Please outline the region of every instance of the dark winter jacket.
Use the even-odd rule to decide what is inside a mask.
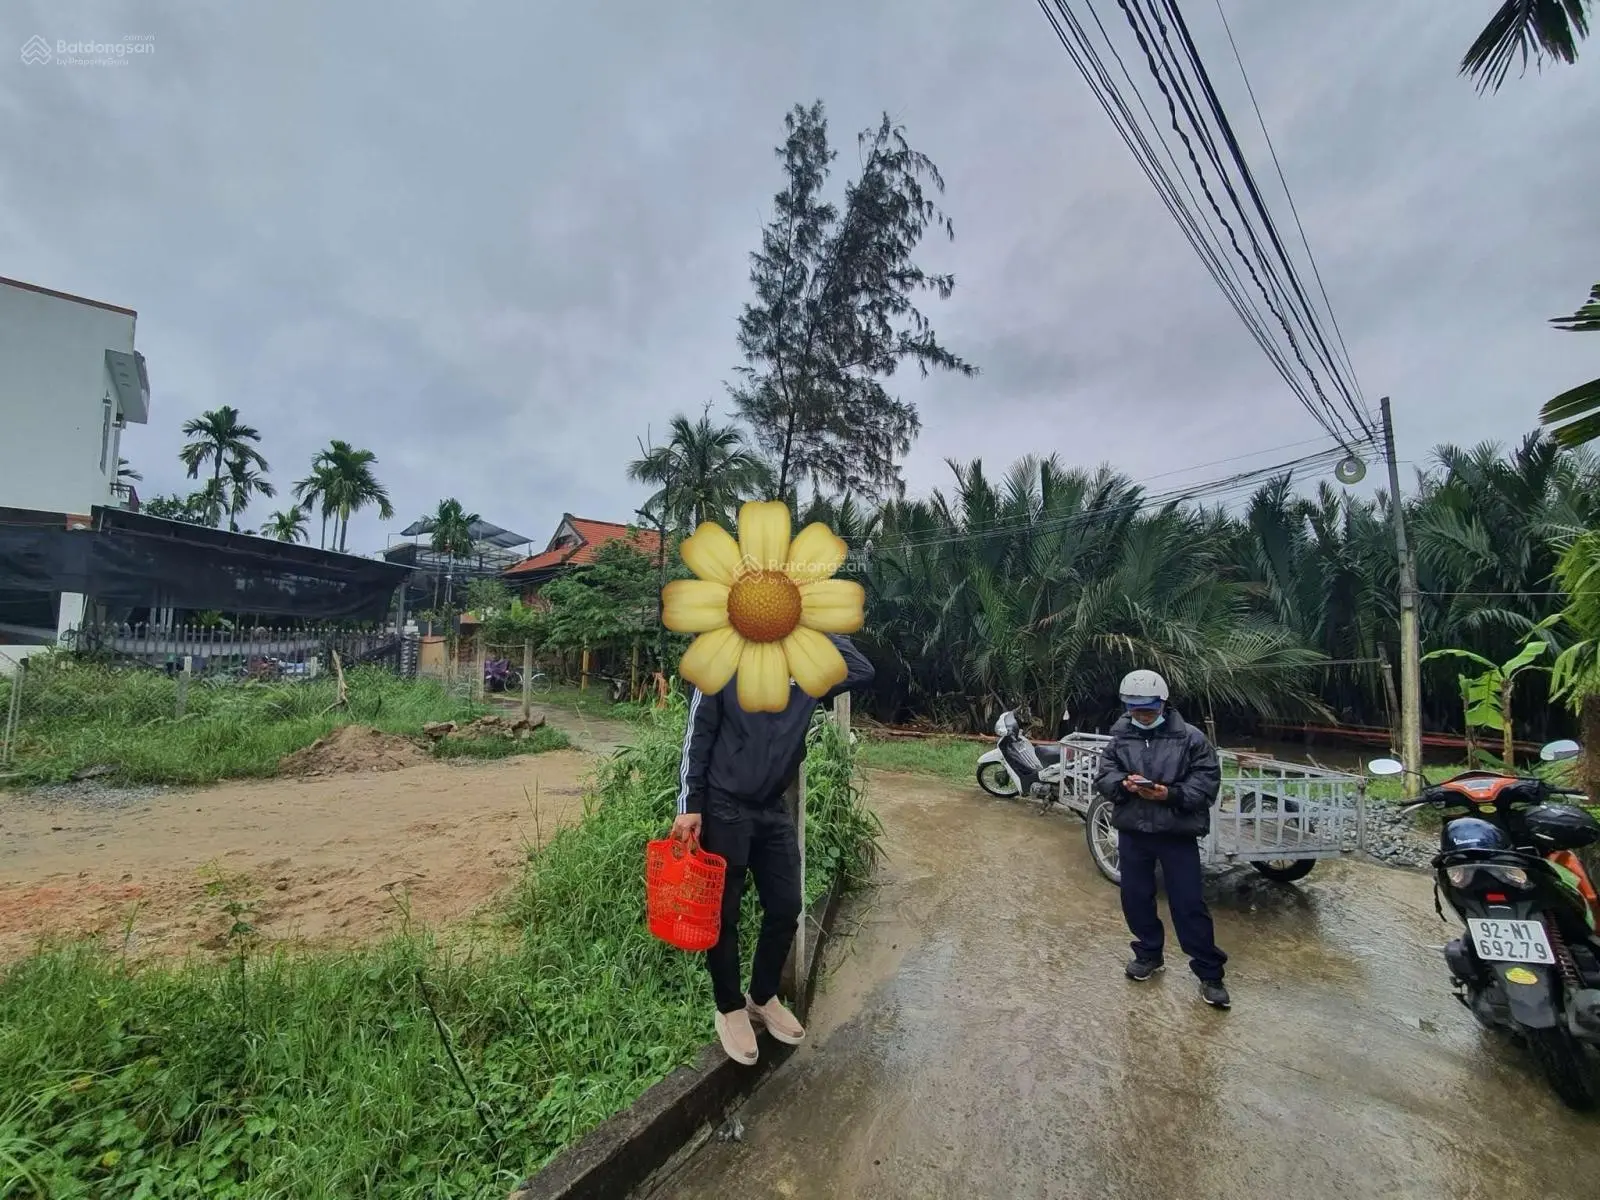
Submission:
[[[677,809],[679,813],[701,813],[712,807],[762,808],[780,806],[785,789],[796,779],[806,751],[806,735],[817,707],[841,694],[870,684],[876,675],[871,664],[845,636],[827,635],[843,656],[849,675],[820,702],[791,681],[788,706],[780,713],[750,713],[739,707],[736,678],[719,693],[710,696],[693,689],[682,753]]]
[[[1102,750],[1095,783],[1097,790],[1114,804],[1112,823],[1120,831],[1204,837],[1210,830],[1210,810],[1219,793],[1221,777],[1217,753],[1200,729],[1186,723],[1175,709],[1168,705],[1162,725],[1147,731],[1136,726],[1125,714],[1110,729],[1111,742]],[[1135,773],[1168,787],[1168,797],[1162,801],[1147,800],[1121,787],[1124,778]]]

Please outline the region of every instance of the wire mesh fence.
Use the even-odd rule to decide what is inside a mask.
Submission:
[[[0,679],[0,774],[16,771],[23,758],[37,759],[68,743],[87,750],[95,744],[127,746],[144,729],[148,741],[159,724],[177,722],[207,722],[214,741],[237,735],[239,725],[308,720],[351,706],[351,680],[359,680],[362,699],[384,691],[392,708],[415,678],[416,638],[393,632],[310,627],[154,626],[85,626],[68,633],[59,647],[23,660],[9,676]]]
[[[71,743],[89,757],[96,741],[103,747],[99,757],[128,757],[137,730],[172,722],[205,725],[214,740],[238,736],[238,727],[326,718],[331,711],[382,725],[402,711],[416,710],[418,722],[455,718],[469,709],[518,708],[528,717],[540,703],[571,703],[573,691],[599,705],[664,698],[668,681],[627,651],[564,652],[521,642],[489,640],[480,635],[430,636],[415,631],[219,626],[118,626],[86,626],[69,634],[61,647],[27,660],[10,677],[0,677],[0,776],[12,771],[24,749],[35,759],[49,747]]]

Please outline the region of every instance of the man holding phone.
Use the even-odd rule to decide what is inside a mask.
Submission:
[[[1212,920],[1203,897],[1203,879],[1198,840],[1209,833],[1210,811],[1221,785],[1218,755],[1202,731],[1186,722],[1169,703],[1168,683],[1155,671],[1135,670],[1124,677],[1118,690],[1126,713],[1110,728],[1111,741],[1101,753],[1095,788],[1113,804],[1112,824],[1118,829],[1122,909],[1134,940],[1126,977],[1143,983],[1163,968],[1164,928],[1157,909],[1156,869],[1160,867],[1178,940],[1199,982],[1201,998],[1211,1006],[1226,1010],[1232,1003],[1223,982],[1226,954],[1216,945]]]

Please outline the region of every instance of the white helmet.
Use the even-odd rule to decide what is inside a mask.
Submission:
[[[1133,707],[1155,707],[1169,699],[1169,688],[1163,677],[1154,671],[1141,669],[1130,672],[1122,680],[1119,686],[1119,695],[1124,704]]]

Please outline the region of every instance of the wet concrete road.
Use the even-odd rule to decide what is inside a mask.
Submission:
[[[1220,944],[1231,954],[1232,1012],[1206,1009],[1174,945],[1166,974],[1143,986],[1122,979],[1127,943],[1115,889],[1093,870],[1079,823],[919,777],[875,775],[872,796],[886,827],[889,856],[880,887],[844,915],[855,938],[837,942],[806,1046],[742,1109],[743,1142],[712,1142],[655,1194],[703,1200],[986,1197],[1116,1200],[1294,1197],[1494,1200],[1593,1197],[1600,1174],[1600,1122],[1564,1111],[1518,1052],[1483,1033],[1450,994],[1436,947],[1453,932],[1436,917],[1426,876],[1351,863],[1324,864],[1298,886],[1280,889],[1247,872],[1230,872],[1212,891]]]

